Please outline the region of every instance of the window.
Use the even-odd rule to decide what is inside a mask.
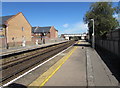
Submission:
[[[24,27],[22,27],[22,31],[24,31]]]
[[[4,38],[5,36],[4,35],[0,35],[0,38]]]

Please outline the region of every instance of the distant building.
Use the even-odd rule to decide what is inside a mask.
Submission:
[[[42,38],[42,37],[54,39],[54,38],[58,38],[58,30],[55,29],[54,26],[50,26],[48,27],[32,27],[32,37]]]
[[[23,14],[21,12],[15,15],[7,16],[0,17],[0,24],[1,22],[0,29],[0,41],[2,42],[2,46],[8,46],[6,47],[17,46],[25,46],[25,45],[30,43],[31,41],[31,28],[32,28],[31,26]]]

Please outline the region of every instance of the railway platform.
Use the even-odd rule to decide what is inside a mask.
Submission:
[[[44,73],[41,75],[28,86],[40,86],[44,88],[45,85],[45,87],[54,86],[66,86],[77,87],[84,86],[82,87],[91,86],[106,86],[110,87],[118,88],[119,82],[117,80],[102,60],[100,56],[99,56],[95,50],[90,47],[89,47],[88,43],[84,42],[80,42],[80,43],[74,45],[73,49],[66,55],[55,64],[49,69]]]
[[[14,48],[6,49],[0,49],[0,57],[3,56],[4,56],[8,55],[22,52],[32,50],[39,48],[46,47],[51,45],[58,44],[63,42],[67,42],[65,41],[59,41],[61,42],[48,43],[39,45],[27,46]]]
[[[57,87],[65,87],[78,88],[83,87],[81,88],[97,87],[99,86],[104,88],[108,87],[113,88],[119,88],[119,82],[109,69],[102,59],[94,49],[90,47],[89,43],[88,43],[84,41],[79,41],[79,42],[68,48],[59,53],[46,61],[40,64],[39,66],[35,67],[35,69],[29,72],[29,70],[24,76],[20,76],[14,80],[4,85],[8,85],[8,88],[11,86],[22,86],[20,87],[14,87],[17,88],[22,88],[23,85],[23,88],[37,88],[44,87],[42,88]]]

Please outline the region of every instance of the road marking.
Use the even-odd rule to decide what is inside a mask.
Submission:
[[[1,88],[2,88],[9,85],[10,84],[21,78],[31,72],[40,67],[49,61],[61,54],[73,46],[72,44],[71,46],[64,50],[52,57],[42,63],[35,67],[31,69],[23,74],[12,80],[5,84],[1,86],[0,87]]]
[[[47,81],[55,74],[66,61],[73,53],[77,48],[78,47],[74,47],[70,52],[56,63],[51,67],[44,73],[39,77],[32,83],[29,85],[29,87],[34,86],[40,86],[40,87],[44,86]]]

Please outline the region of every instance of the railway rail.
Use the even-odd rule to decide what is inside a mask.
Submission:
[[[63,50],[75,43],[75,41],[70,41],[62,43],[47,47],[41,48],[43,49],[39,49],[32,51],[28,52],[19,54],[20,55],[16,55],[9,57],[4,57],[3,60],[4,60],[2,64],[1,65],[0,71],[2,74],[2,78],[0,80],[1,85],[4,84],[9,81],[24,73],[25,72],[30,69],[41,63],[51,57]]]

